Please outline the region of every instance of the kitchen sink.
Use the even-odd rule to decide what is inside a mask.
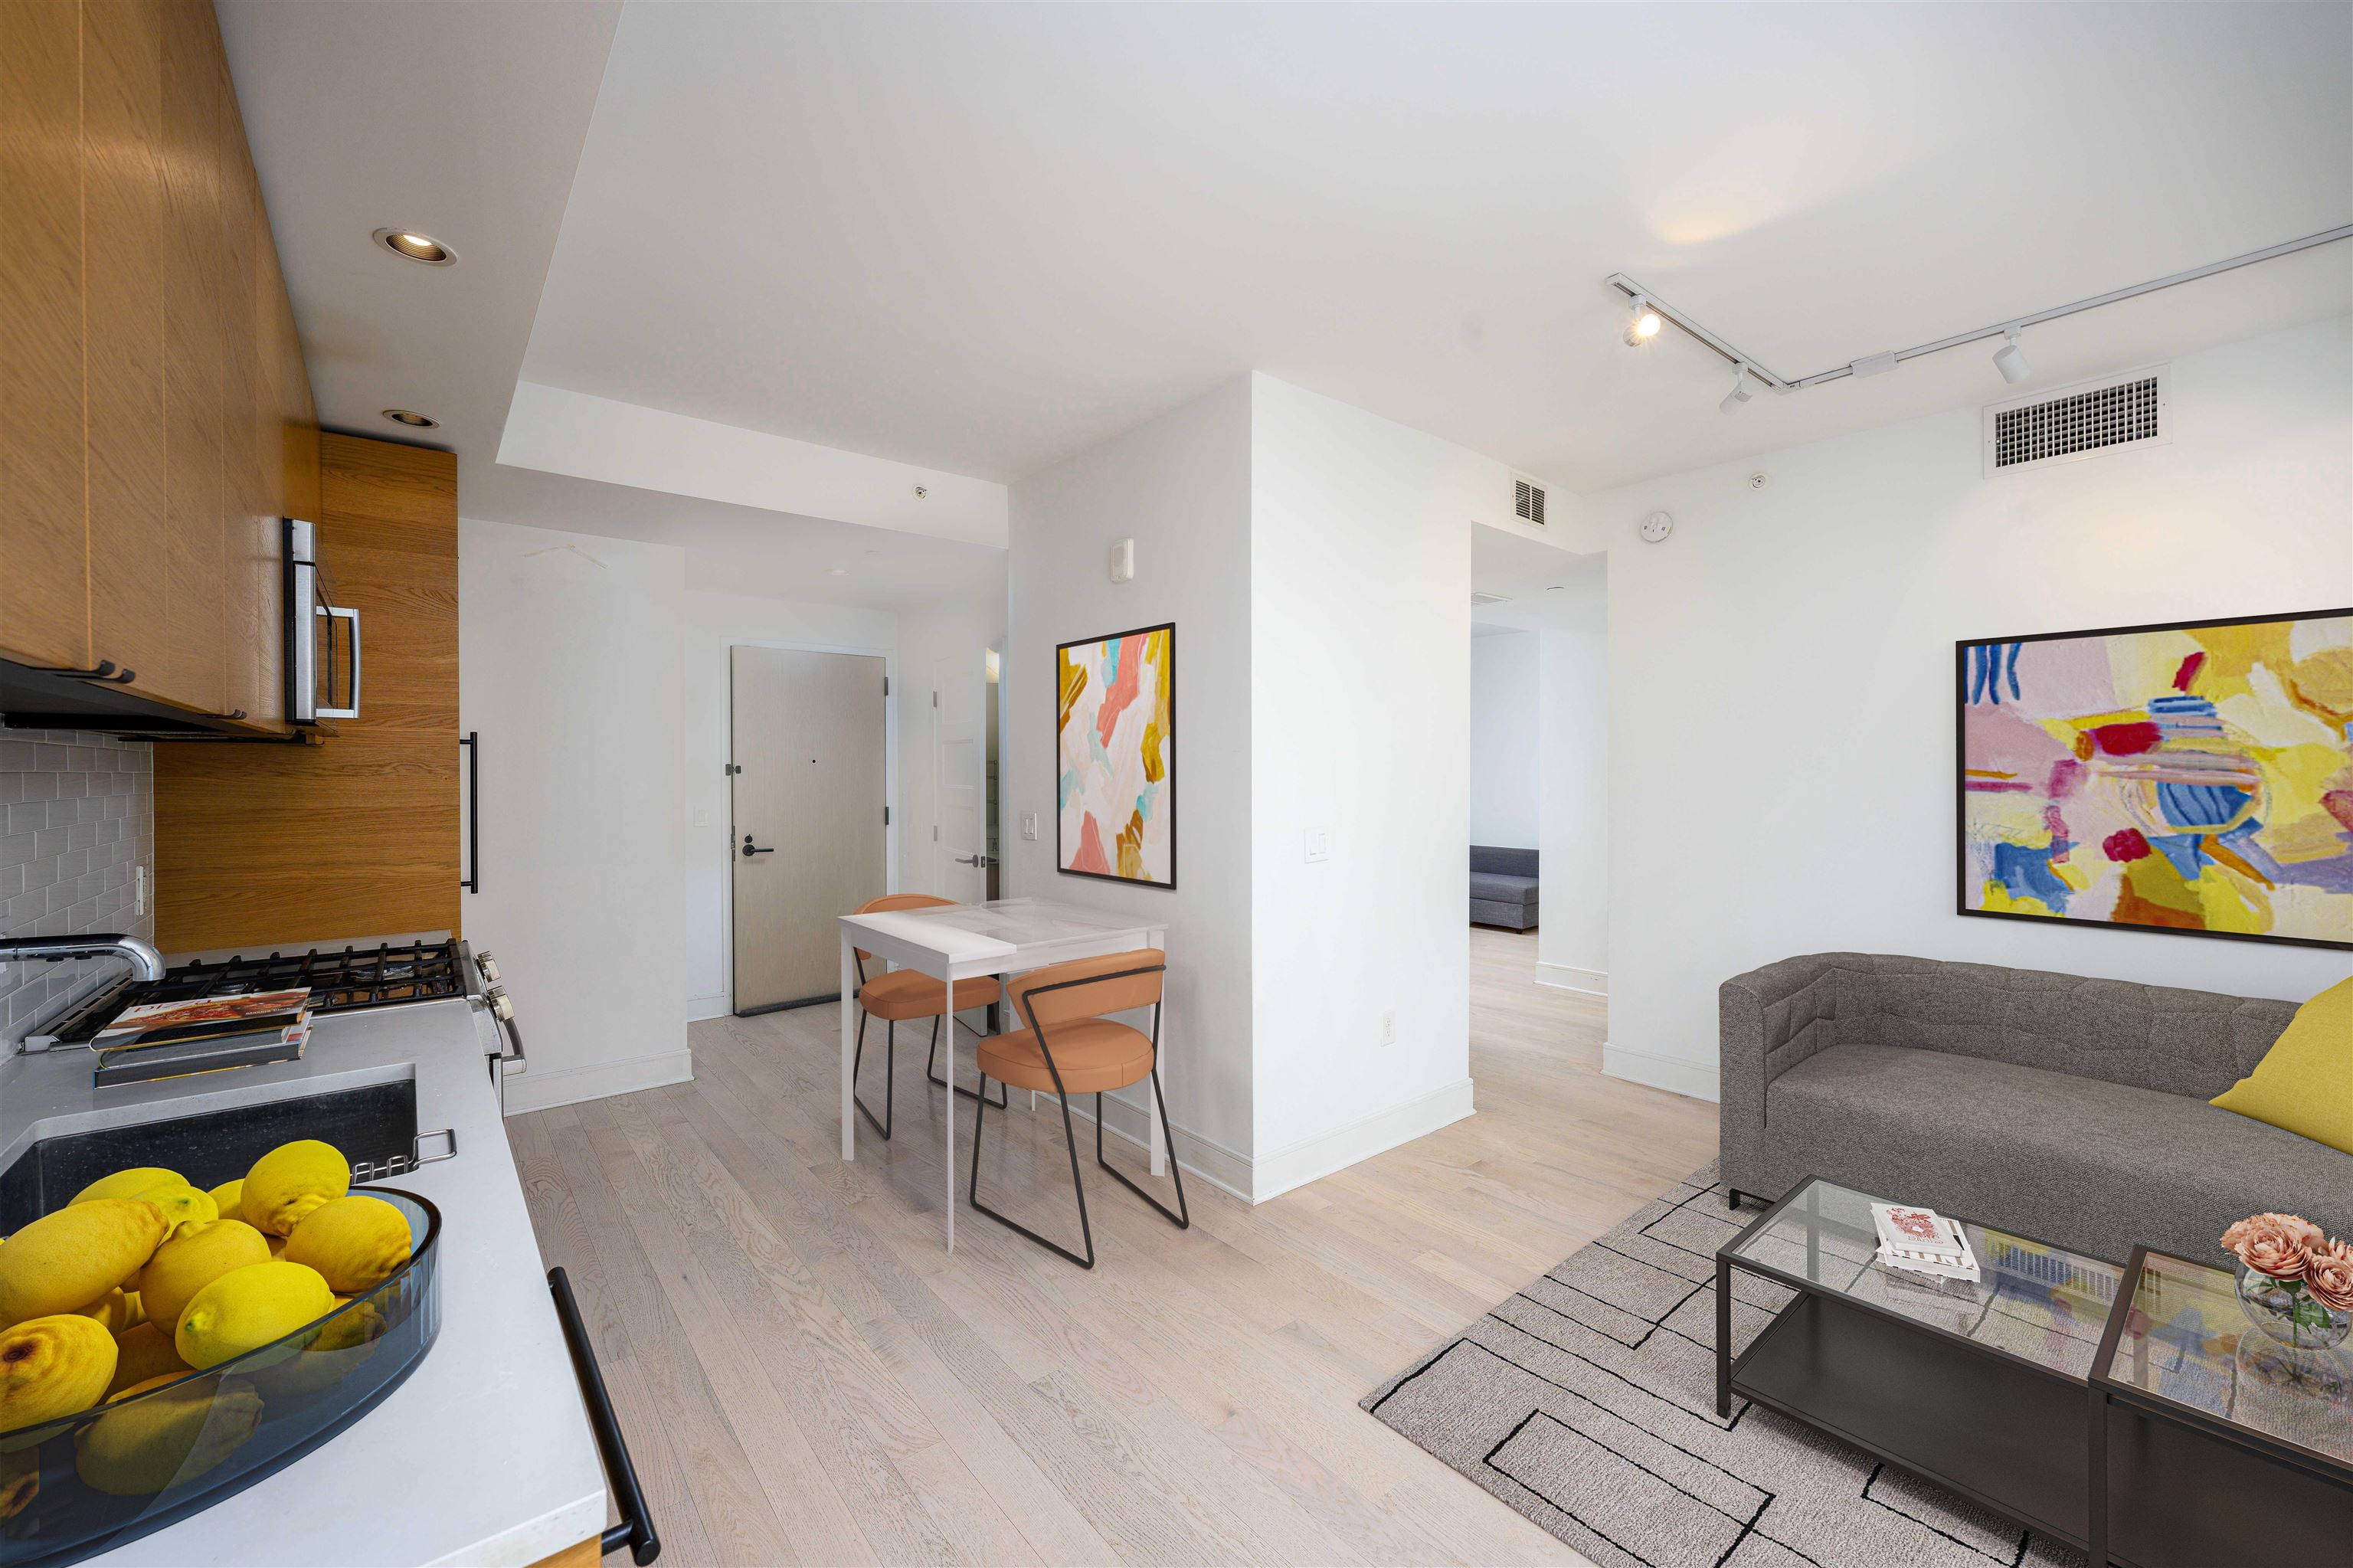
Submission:
[[[26,1224],[67,1204],[85,1186],[117,1171],[147,1165],[177,1171],[201,1190],[243,1177],[259,1157],[287,1141],[307,1139],[324,1140],[370,1174],[402,1171],[411,1165],[418,1133],[415,1080],[405,1077],[343,1090],[51,1137],[32,1143],[0,1176],[0,1234],[12,1234]]]

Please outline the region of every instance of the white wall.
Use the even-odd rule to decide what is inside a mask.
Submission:
[[[1954,643],[1957,639],[2315,609],[2353,601],[2353,340],[2340,319],[2186,356],[2171,366],[2172,443],[1988,479],[1980,474],[1978,409],[1968,408],[1592,496],[1581,510],[1609,541],[1611,1072],[1712,1098],[1716,1089],[1716,988],[1725,978],[1790,954],[1840,949],[1923,954],[2286,999],[2304,999],[2348,973],[2345,953],[2220,939],[1962,917],[1954,914]],[[1676,517],[1673,538],[1653,546],[1634,538],[1637,520],[1656,507]],[[1761,493],[1744,482],[1756,471],[1771,475]]]
[[[1503,467],[1447,442],[1262,376],[1251,376],[1250,557],[1251,922],[1255,955],[1254,1195],[1266,1197],[1470,1114],[1465,851],[1468,833],[1471,521],[1509,491]],[[1329,859],[1306,860],[1308,832],[1325,834]],[[1395,1044],[1379,1044],[1383,1013],[1395,1014]],[[1201,709],[1188,695],[1178,708],[1187,727]]]
[[[685,1017],[698,1019],[727,1015],[733,1011],[731,788],[723,769],[731,758],[730,649],[740,644],[882,656],[892,683],[892,708],[904,710],[897,654],[898,620],[891,612],[749,595],[689,589],[682,599],[684,767],[682,793],[671,811],[685,842]],[[886,720],[886,792],[895,801],[902,766],[898,723]],[[886,832],[887,886],[899,886],[900,821],[897,812]]]
[[[1472,636],[1470,665],[1470,843],[1518,848],[1538,848],[1542,768],[1539,633],[1526,631],[1484,632]]]
[[[685,992],[681,871],[682,552],[671,547],[461,518],[459,535],[460,727],[480,732],[481,892],[470,897],[464,916],[470,940],[498,957],[530,1054],[530,1071],[508,1081],[508,1110],[520,1111],[681,1081],[692,1075],[680,998]]]
[[[1240,376],[1176,410],[1010,487],[1009,627],[1002,676],[1005,889],[1008,895],[1065,898],[1164,922],[1169,927],[1168,1026],[1164,1035],[1166,1094],[1179,1160],[1247,1193],[1252,1141],[1251,844],[1250,379]],[[1060,875],[1055,858],[1055,649],[1059,642],[1176,622],[1177,886],[1171,890]],[[1124,535],[1136,539],[1136,578],[1124,585],[1108,581],[1107,550]],[[1039,838],[1021,838],[1022,814],[1038,815]]]
[[[1545,623],[1540,632],[1541,708],[1540,898],[1536,978],[1543,983],[1607,995],[1609,989],[1609,725],[1608,576],[1605,559],[1569,572],[1560,592],[1546,594]]]

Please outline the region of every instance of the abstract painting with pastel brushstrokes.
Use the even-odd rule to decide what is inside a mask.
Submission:
[[[1063,645],[1058,647],[1058,864],[1064,873],[1174,887],[1176,878],[1173,623]]]
[[[2033,917],[2353,948],[2353,609],[2282,616],[1959,643],[1960,764],[1959,908],[1963,914]]]

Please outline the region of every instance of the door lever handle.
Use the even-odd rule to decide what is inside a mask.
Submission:
[[[776,853],[773,847],[755,847],[753,841],[753,835],[746,833],[744,839],[740,853],[746,858],[758,854]]]

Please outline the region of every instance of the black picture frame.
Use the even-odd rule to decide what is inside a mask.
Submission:
[[[2082,639],[2303,620],[2353,618],[2353,606],[2233,617],[2221,617],[1956,641],[1954,663],[1955,744],[1951,763],[1955,809],[1955,914],[1967,917],[2016,920],[2059,927],[2095,928],[2353,951],[2353,941],[2248,932],[2230,932],[2081,917],[2042,916],[1970,907],[1968,828],[1967,719],[1969,707],[1969,653],[1975,649]]]
[[[1051,775],[1058,782],[1055,849],[1057,870],[1060,875],[1103,881],[1124,886],[1174,891],[1177,888],[1179,805],[1176,796],[1177,749],[1179,727],[1177,716],[1177,642],[1174,620],[1128,630],[1068,640],[1054,646],[1055,672],[1049,687],[1056,693],[1057,724],[1052,738],[1056,752]],[[1169,702],[1166,777],[1168,809],[1169,874],[1166,881],[1133,879],[1111,874],[1073,870],[1065,865],[1062,818],[1059,796],[1060,752],[1060,672],[1064,652],[1072,646],[1092,646],[1164,630],[1168,636],[1167,673]]]

